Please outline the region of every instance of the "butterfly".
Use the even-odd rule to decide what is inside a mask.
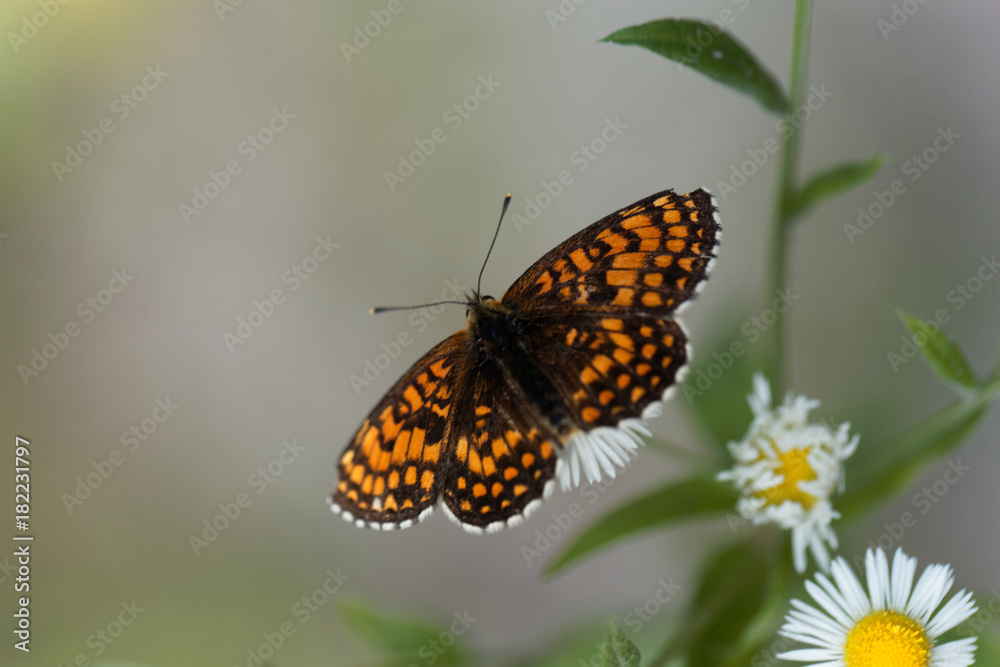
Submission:
[[[714,198],[703,189],[684,194],[662,191],[615,212],[570,237],[528,268],[498,300],[474,291],[467,300],[467,327],[446,338],[412,366],[373,408],[339,458],[339,484],[329,500],[332,510],[358,526],[386,530],[406,528],[426,518],[440,501],[448,516],[470,532],[491,532],[520,523],[552,492],[556,476],[564,489],[614,475],[635,453],[643,435],[650,435],[643,422],[659,414],[661,402],[680,378],[690,354],[686,334],[674,315],[689,301],[707,278],[721,234]]]

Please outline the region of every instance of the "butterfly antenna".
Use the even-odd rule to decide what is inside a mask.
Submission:
[[[504,201],[500,218],[492,241],[481,269],[477,283],[476,295],[481,294],[481,288],[480,290],[482,276],[498,235],[503,218],[508,208],[511,198],[511,193],[507,193]]]
[[[456,301],[438,301],[433,303],[411,306],[381,307],[372,307],[369,312],[373,315],[389,311],[408,310],[426,308],[446,304],[450,304],[467,305],[466,302]]]

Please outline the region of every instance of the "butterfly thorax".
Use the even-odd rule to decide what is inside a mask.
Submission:
[[[536,405],[539,415],[547,421],[556,432],[564,433],[572,428],[570,417],[555,387],[527,349],[524,338],[531,328],[530,321],[520,317],[516,311],[495,299],[474,294],[470,297],[467,316],[468,320],[469,342],[474,350],[477,365],[495,363],[512,382],[512,388],[522,394],[528,405]]]

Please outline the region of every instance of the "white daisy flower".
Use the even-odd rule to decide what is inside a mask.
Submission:
[[[843,491],[843,463],[857,448],[859,436],[849,437],[850,423],[842,423],[835,431],[825,424],[808,422],[808,413],[819,405],[819,401],[788,393],[783,404],[772,409],[770,385],[761,373],[755,373],[752,392],[747,399],[755,416],[743,441],[729,443],[728,447],[736,462],[734,467],[717,475],[717,480],[730,480],[743,492],[737,506],[741,516],[757,525],[772,523],[792,532],[793,561],[797,573],[805,572],[807,547],[822,571],[828,571],[830,559],[827,548],[836,549],[838,542],[830,523],[841,516],[832,507],[830,497],[835,490]]]
[[[816,582],[806,581],[806,588],[821,610],[798,600],[791,601],[795,609],[787,614],[780,635],[817,647],[794,650],[777,655],[784,660],[811,663],[809,667],[966,667],[974,663],[975,637],[936,645],[935,640],[970,617],[977,609],[972,600],[972,594],[963,589],[938,609],[954,582],[952,567],[933,563],[913,586],[917,562],[897,548],[890,571],[884,550],[868,550],[866,555],[867,594],[845,560],[839,557],[832,564],[832,581],[822,574],[817,574]]]

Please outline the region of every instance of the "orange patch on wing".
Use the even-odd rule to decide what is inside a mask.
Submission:
[[[566,346],[572,346],[577,337],[578,333],[578,329],[572,329],[566,334],[565,341]]]
[[[616,348],[612,355],[616,361],[623,365],[626,365],[630,362],[634,355],[630,352],[626,350],[621,348]]]
[[[519,484],[515,485],[513,491],[515,496],[520,496],[528,490],[528,485]]]
[[[664,268],[669,267],[673,261],[673,257],[669,255],[659,255],[654,258],[653,262],[657,267]]]
[[[584,421],[589,423],[594,421],[600,417],[600,410],[591,406],[586,406],[581,413],[581,416]]]
[[[413,507],[413,503],[411,499],[406,499],[403,504],[401,508],[402,509],[406,509],[411,508]]]
[[[385,500],[384,505],[385,510],[390,511],[398,511],[398,505],[396,500],[394,496],[390,494]]]
[[[603,329],[610,331],[622,331],[624,327],[624,323],[621,319],[609,318],[605,318],[607,319],[602,319],[600,323]]]
[[[636,229],[634,233],[642,239],[659,239],[662,235],[660,229],[656,227],[650,226]]]
[[[414,427],[410,440],[407,458],[411,460],[416,460],[421,458],[422,448],[423,450],[425,430]]]
[[[415,466],[409,466],[406,471],[405,475],[404,480],[406,484],[411,485],[415,484],[417,480],[417,470]]]
[[[601,392],[599,396],[599,401],[602,405],[606,405],[612,401],[615,395],[613,391],[605,389]]]
[[[634,299],[634,289],[627,287],[620,287],[612,303],[613,305],[624,306],[632,306]]]
[[[514,467],[507,467],[504,472],[504,478],[509,481],[518,475],[518,470]]]
[[[467,458],[468,454],[468,439],[465,437],[461,437],[458,441],[456,448],[456,455],[459,460],[465,462]]]
[[[545,459],[549,459],[552,454],[552,444],[548,441],[543,441],[540,447],[540,452],[541,456]]]
[[[538,292],[538,294],[542,294],[551,290],[553,281],[552,275],[546,270],[538,279],[535,283],[543,286]]]
[[[653,328],[649,326],[641,326],[640,329],[640,335],[643,337],[648,338],[652,337],[653,333]]]
[[[616,384],[619,388],[624,389],[629,385],[631,381],[631,377],[624,373],[623,373],[618,376]]]
[[[476,416],[483,416],[491,413],[492,411],[490,407],[481,405],[476,407],[475,412]]]
[[[648,286],[653,287],[657,287],[661,285],[663,281],[663,275],[659,273],[649,273],[644,275],[643,282]]]
[[[488,476],[492,475],[496,473],[496,468],[495,463],[493,457],[487,456],[482,458],[483,468],[484,475]]]
[[[633,388],[630,397],[633,403],[639,401],[646,392],[641,386],[637,386]]]
[[[476,483],[473,487],[472,492],[475,497],[481,497],[487,493],[487,490],[484,484],[480,483]]]
[[[426,469],[422,474],[421,479],[421,486],[426,490],[430,490],[433,484],[434,478],[434,473]]]
[[[493,497],[497,497],[503,490],[503,485],[499,482],[494,482],[491,488],[491,492]]]
[[[655,345],[649,343],[644,345],[641,351],[641,353],[645,358],[650,359],[654,357],[657,349]]]
[[[392,471],[389,476],[388,481],[388,486],[390,489],[394,489],[398,487],[399,483],[399,471]]]
[[[582,273],[588,271],[593,265],[582,248],[578,248],[568,255],[574,264]]]
[[[483,470],[482,461],[478,452],[474,449],[470,449],[468,462],[470,470],[476,474],[482,476]]]
[[[622,333],[610,333],[609,336],[614,343],[620,348],[623,348],[627,350],[634,350],[634,344],[631,337]]]
[[[365,466],[359,465],[355,467],[350,475],[350,480],[355,484],[360,484],[365,474]]]
[[[494,459],[498,459],[502,456],[509,454],[510,451],[506,441],[500,438],[498,438],[493,440],[492,447],[492,451]]]
[[[396,440],[393,447],[391,459],[394,464],[401,464],[405,462],[407,457],[407,451],[410,439],[411,433],[410,431],[403,431]]]
[[[375,480],[373,487],[373,494],[376,496],[381,496],[385,489],[385,478],[382,476],[378,476]]]
[[[450,366],[445,366],[445,360],[443,359],[436,362],[430,366],[430,369],[433,374],[438,377],[441,378],[445,377],[450,369]]]
[[[379,431],[374,427],[370,427],[365,433],[361,446],[361,453],[365,456],[369,456],[376,445],[379,441]]]
[[[652,366],[645,363],[641,363],[636,366],[635,371],[639,376],[643,376],[647,374],[652,370]]]
[[[607,254],[618,254],[624,252],[628,245],[628,240],[624,237],[618,234],[612,232],[606,229],[595,238],[608,244],[610,248]]]
[[[653,205],[658,208],[673,209],[673,204],[668,196],[664,196],[654,201]]]
[[[679,266],[686,271],[690,272],[692,269],[692,262],[696,259],[693,257],[686,257],[677,261]]]
[[[648,307],[654,307],[662,305],[663,301],[659,294],[654,292],[646,292],[642,294],[641,300],[644,305]]]
[[[409,402],[411,410],[414,411],[418,410],[423,404],[423,399],[418,390],[413,385],[409,385],[403,392],[403,397]]]
[[[652,252],[658,250],[660,246],[660,238],[647,238],[641,240],[639,246],[639,250],[645,252]]]
[[[608,285],[617,286],[630,286],[636,283],[638,275],[636,271],[618,270],[610,270],[605,273],[605,279]]]
[[[678,223],[681,219],[681,215],[679,210],[674,209],[665,210],[663,214],[663,221],[668,224]]]
[[[534,462],[535,458],[533,454],[527,452],[522,455],[521,461],[524,468],[529,468]]]
[[[613,365],[613,361],[610,357],[603,355],[597,355],[591,362],[592,366],[596,369],[603,375],[607,375],[608,372]]]
[[[373,486],[373,475],[369,473],[369,474],[365,476],[361,486],[361,492],[366,495],[371,494]]]
[[[635,215],[624,220],[620,223],[624,229],[631,230],[651,225],[651,221],[648,215]]]
[[[666,244],[668,251],[676,253],[683,251],[686,246],[686,242],[681,239],[671,238],[673,239],[668,240]]]
[[[436,463],[439,458],[441,446],[441,442],[437,444],[425,446],[423,452],[423,461],[430,463]]]
[[[580,376],[581,381],[585,384],[589,385],[601,378],[589,365],[581,371]]]
[[[624,253],[617,256],[612,260],[612,269],[640,269],[645,266],[646,254],[639,252],[634,252],[630,253]]]

